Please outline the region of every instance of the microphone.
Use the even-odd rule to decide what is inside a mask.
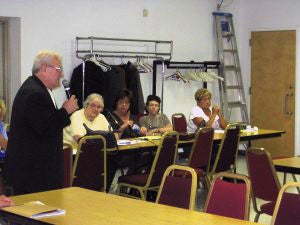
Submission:
[[[64,87],[67,98],[69,99],[71,96],[72,95],[71,92],[69,84],[69,81],[65,80],[63,80],[62,83],[63,87]]]

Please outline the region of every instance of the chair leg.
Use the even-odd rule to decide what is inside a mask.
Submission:
[[[262,213],[257,212],[259,213],[256,213],[256,215],[254,221],[255,222],[257,223],[261,214]]]
[[[283,185],[287,184],[286,183],[286,179],[287,173],[284,172],[283,181]]]
[[[297,179],[295,174],[292,174],[293,181],[296,182],[297,182]],[[300,193],[300,188],[298,186],[297,189],[298,193]]]

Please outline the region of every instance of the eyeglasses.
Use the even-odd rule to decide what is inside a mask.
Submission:
[[[51,65],[47,65],[47,66],[55,69],[59,72],[62,73],[63,72],[62,67],[56,67]]]
[[[100,108],[100,110],[104,108],[100,105],[95,104],[93,103],[89,103],[88,106],[92,107],[90,108],[95,108],[99,110]]]

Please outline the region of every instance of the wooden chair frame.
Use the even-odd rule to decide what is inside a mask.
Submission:
[[[177,154],[179,134],[175,131],[171,131],[164,133],[161,139],[156,152],[155,157],[152,164],[146,184],[143,186],[139,186],[131,184],[125,183],[118,183],[117,194],[121,196],[124,196],[132,198],[146,200],[147,196],[147,191],[152,190],[156,191],[158,190],[160,186],[158,186],[150,187],[151,182],[158,159],[159,156],[162,148],[163,147],[164,139],[168,137],[175,136],[176,138],[176,144],[175,144],[173,164],[175,164],[175,162]],[[126,187],[135,189],[139,191],[140,195],[140,197],[136,196],[133,196],[126,193],[121,193],[120,191],[122,187]]]
[[[194,169],[190,167],[186,166],[176,165],[170,165],[166,170],[163,176],[163,177],[158,193],[156,200],[156,203],[159,204],[158,202],[160,198],[165,182],[167,176],[171,174],[173,172],[174,174],[174,170],[180,170],[190,174],[191,176],[191,182],[192,182],[191,186],[189,210],[194,210],[195,206],[196,197],[197,187],[197,175]],[[185,179],[186,173],[182,179]]]
[[[107,186],[107,154],[106,142],[105,138],[101,135],[92,135],[90,136],[85,136],[80,139],[77,151],[75,158],[73,167],[72,180],[72,185],[73,183],[73,182],[76,177],[76,171],[78,162],[80,155],[82,152],[81,150],[82,146],[90,140],[95,140],[100,139],[103,143],[103,149],[99,148],[99,151],[104,151],[104,173],[100,175],[103,176],[104,182],[104,186],[102,190],[98,190],[101,191],[106,192]],[[95,179],[97,179],[96,177]]]
[[[249,179],[244,175],[237,174],[226,172],[220,172],[215,175],[212,181],[210,189],[206,199],[204,208],[204,212],[207,212],[207,210],[210,198],[213,190],[214,184],[216,181],[218,179],[222,177],[229,178],[236,180],[243,180],[246,186],[246,196],[245,207],[245,211],[244,220],[249,220],[250,207],[251,189],[251,183]],[[220,204],[222,204],[221,202]]]

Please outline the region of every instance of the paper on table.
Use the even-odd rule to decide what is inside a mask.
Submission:
[[[122,140],[117,140],[117,144],[120,145],[129,145],[141,143],[146,141],[142,140],[134,140],[124,139],[120,139]]]
[[[65,210],[59,209],[55,207],[45,205],[44,203],[37,201],[33,201],[20,205],[3,208],[2,210],[14,213],[20,215],[32,218],[38,218],[49,217],[54,216],[61,215],[65,214]]]

